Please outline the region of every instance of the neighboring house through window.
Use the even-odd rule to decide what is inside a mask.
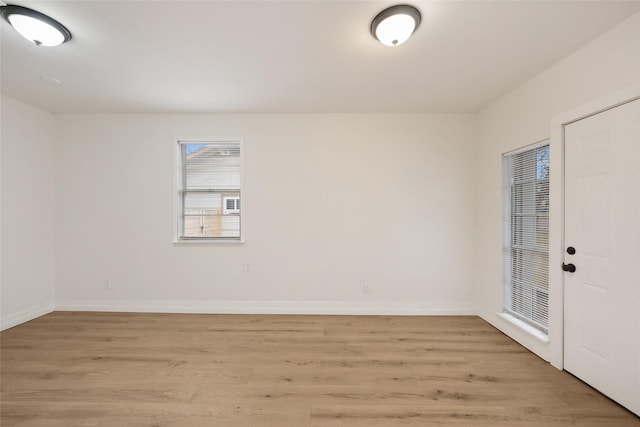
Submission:
[[[178,140],[178,175],[177,179],[178,217],[178,241],[197,240],[241,240],[241,213],[240,209],[241,189],[241,140],[214,140],[208,141]]]
[[[547,142],[512,153],[503,156],[504,198],[504,306],[505,312],[516,317],[545,332],[548,330],[548,305],[549,195],[549,146]]]

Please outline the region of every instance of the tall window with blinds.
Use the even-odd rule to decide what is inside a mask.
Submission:
[[[178,196],[178,237],[179,241],[226,240],[241,240],[241,230],[241,144],[239,140],[223,141],[178,141],[178,180],[177,184]]]
[[[506,154],[503,159],[504,199],[504,311],[545,332],[548,330],[548,306],[549,192],[549,144],[544,144],[511,154]]]

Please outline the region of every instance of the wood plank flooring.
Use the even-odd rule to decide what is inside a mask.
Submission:
[[[277,315],[198,315],[56,312],[1,333],[1,378],[0,424],[4,427],[106,426],[110,427],[159,426],[261,426],[294,427],[317,426],[640,426],[640,419],[567,373],[555,369],[477,317],[299,316]]]

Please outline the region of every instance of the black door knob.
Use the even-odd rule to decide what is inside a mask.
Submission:
[[[576,270],[576,268],[574,264],[564,264],[563,262],[562,266],[562,270],[566,272],[574,273]]]
[[[575,248],[571,246],[569,246],[566,250],[567,253],[571,255],[574,255],[576,252]]]

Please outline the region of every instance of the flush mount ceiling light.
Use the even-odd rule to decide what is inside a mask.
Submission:
[[[371,34],[386,46],[396,46],[402,44],[410,37],[421,22],[421,15],[418,9],[409,5],[397,5],[388,8],[380,12],[373,20],[371,24]]]
[[[3,17],[18,33],[28,40],[39,46],[57,46],[71,39],[72,37],[68,29],[57,21],[50,17],[34,10],[20,6],[14,5],[0,6],[0,10]]]

